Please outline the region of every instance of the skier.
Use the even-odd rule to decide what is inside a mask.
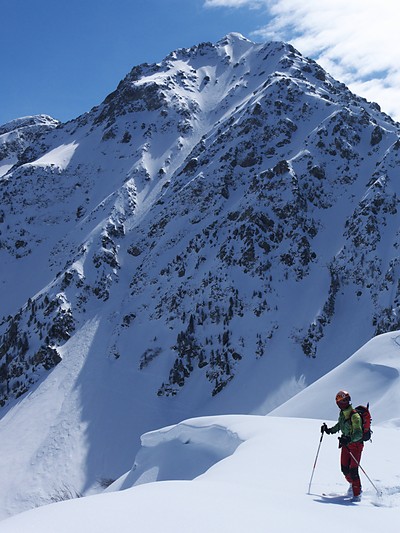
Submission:
[[[338,422],[329,429],[325,422],[321,427],[321,433],[333,434],[341,430],[341,435],[339,438],[339,448],[341,448],[341,455],[340,459],[341,465],[341,470],[350,485],[347,495],[352,496],[353,501],[360,501],[362,489],[358,469],[363,449],[363,436],[362,421],[360,415],[352,408],[350,394],[346,391],[340,390],[336,396],[336,403],[340,410]]]

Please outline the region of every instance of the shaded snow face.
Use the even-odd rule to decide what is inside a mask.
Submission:
[[[130,472],[110,486],[109,490],[122,490],[134,486],[155,481],[161,481],[177,479],[186,480],[193,479],[205,472],[212,466],[233,453],[242,441],[238,436],[223,425],[218,425],[218,419],[194,419],[162,430],[144,434],[141,438],[142,447],[137,456],[133,467]]]
[[[265,414],[337,366],[375,334],[398,328],[398,206],[399,126],[373,105],[354,95],[315,64],[284,43],[254,44],[233,33],[216,44],[207,43],[173,52],[159,64],[136,66],[100,106],[62,126],[47,118],[18,121],[1,129],[0,279],[2,290],[0,329],[0,403],[13,419],[1,449],[17,449],[19,440],[18,420],[27,406],[37,425],[32,439],[13,463],[21,475],[8,477],[2,489],[14,512],[49,500],[54,490],[52,476],[84,493],[95,486],[98,479],[117,479],[130,468],[142,433],[195,416],[229,412]],[[166,478],[172,474],[143,456],[143,475]],[[223,452],[210,450],[197,474]],[[167,456],[182,445],[173,441],[158,449]],[[378,367],[365,367],[362,375],[374,374]],[[382,381],[394,378],[381,368]],[[38,475],[42,484],[34,494]]]
[[[311,490],[307,493],[308,485],[318,443],[320,422],[305,419],[270,417],[233,416],[209,418],[206,425],[202,419],[190,421],[190,434],[205,432],[204,447],[199,446],[197,458],[200,462],[211,444],[209,437],[215,436],[215,426],[221,432],[237,434],[243,441],[235,452],[192,481],[182,480],[143,484],[129,489],[70,501],[43,507],[1,522],[2,533],[51,533],[56,525],[58,533],[96,531],[104,533],[113,529],[119,533],[127,533],[133,529],[152,532],[161,529],[167,533],[179,531],[238,533],[245,531],[260,533],[267,528],[279,532],[298,530],[318,533],[323,522],[326,533],[337,531],[337,523],[343,520],[356,521],[358,527],[366,531],[381,527],[389,533],[395,533],[400,502],[395,464],[400,436],[398,429],[378,428],[374,445],[365,446],[362,462],[382,493],[379,497],[366,478],[362,476],[363,494],[361,502],[354,503],[340,495],[346,494],[348,486],[340,471],[336,439],[326,437],[322,444]],[[385,462],[381,461],[381,445],[386,449]],[[165,457],[167,461],[180,459],[173,453]],[[293,453],[293,438],[296,434],[296,454]],[[150,437],[158,441],[163,431]],[[174,433],[179,438],[184,425]],[[287,475],[282,475],[283,464]]]
[[[392,427],[398,427],[398,421],[397,414],[400,409],[400,399],[398,395],[400,376],[400,338],[398,330],[373,338],[343,363],[298,394],[269,413],[273,416],[304,416],[320,419],[326,417],[333,421],[338,417],[339,411],[335,401],[335,395],[338,390],[348,390],[351,396],[353,406],[370,404],[372,415],[372,423]]]
[[[136,66],[99,106],[75,120],[55,128],[49,119],[17,122],[0,130],[21,139],[24,128],[40,128],[40,136],[17,153],[17,163],[11,168],[11,151],[5,151],[1,225],[2,278],[9,289],[0,330],[4,358],[8,351],[8,361],[1,374],[0,403],[22,395],[61,359],[61,349],[73,335],[79,335],[86,318],[104,310],[111,324],[110,340],[102,350],[103,356],[140,368],[143,380],[158,373],[159,381],[149,383],[153,396],[173,398],[188,386],[201,403],[229,388],[230,401],[241,398],[232,382],[253,367],[258,375],[273,376],[267,358],[282,360],[282,367],[264,387],[275,395],[269,402],[258,381],[259,397],[243,410],[260,411],[262,405],[277,406],[283,390],[297,390],[340,363],[371,336],[397,327],[398,287],[397,167],[399,162],[398,126],[375,107],[354,95],[315,64],[284,43],[254,44],[235,33],[214,44],[208,43],[172,53],[159,64]],[[308,366],[303,378],[297,362],[305,357],[318,358],[318,364]],[[33,279],[26,274],[33,269],[38,273]],[[336,349],[333,339],[340,339],[340,350]],[[293,381],[298,387],[280,386]],[[202,390],[192,384],[200,379]],[[349,323],[354,334],[347,335]]]

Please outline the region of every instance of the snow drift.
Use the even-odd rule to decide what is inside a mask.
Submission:
[[[235,415],[193,419],[145,435],[133,469],[103,494],[50,505],[18,515],[1,523],[1,533],[49,533],[55,530],[60,533],[95,531],[100,533],[112,530],[122,533],[134,530],[153,531],[230,532],[252,531],[256,533],[266,531],[287,532],[295,530],[317,532],[322,528],[329,533],[337,530],[337,524],[344,520],[358,531],[372,531],[379,527],[389,533],[395,533],[400,513],[400,480],[396,464],[400,442],[398,402],[400,395],[397,379],[382,379],[379,364],[389,369],[386,375],[393,375],[400,362],[400,349],[397,332],[376,337],[347,361],[282,406],[281,416],[257,416]],[[362,473],[363,491],[362,502],[355,504],[341,497],[348,488],[340,472],[336,437],[326,435],[323,441],[310,494],[308,485],[320,435],[321,421],[336,418],[337,412],[333,409],[335,392],[346,383],[351,384],[350,390],[355,402],[369,394],[377,401],[370,404],[374,421],[373,443],[366,443],[362,459],[363,466],[380,491],[379,496]],[[358,375],[357,369],[375,365],[367,383]],[[202,475],[198,473],[210,459],[210,449],[214,455],[213,463]],[[149,480],[157,478],[159,472],[163,481],[143,483],[147,474]],[[290,417],[290,405],[295,406],[296,418]]]

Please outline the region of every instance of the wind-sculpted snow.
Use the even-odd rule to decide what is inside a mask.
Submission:
[[[141,435],[141,448],[136,457],[134,465],[130,472],[112,484],[108,490],[123,490],[141,484],[156,481],[175,480],[179,479],[186,480],[193,479],[203,473],[216,463],[231,455],[242,442],[238,435],[225,426],[217,424],[217,419],[200,418],[186,421],[174,426]]]
[[[331,399],[335,389],[343,389],[351,391],[352,400],[354,405],[370,403],[374,423],[383,424],[390,424],[398,415],[392,415],[400,410],[400,397],[398,393],[400,389],[400,337],[399,332],[395,331],[374,338],[339,366],[312,384],[296,396],[269,413],[274,416],[304,416],[309,411],[309,417],[316,418],[321,418],[328,415],[333,419],[337,413],[336,408]],[[321,393],[323,390],[330,391],[330,395]]]
[[[357,96],[285,42],[257,44],[232,33],[215,44],[207,43],[175,51],[158,64],[136,66],[101,104],[65,125],[45,116],[22,118],[0,128],[0,286],[0,403],[5,410],[39,400],[68,376],[75,385],[64,392],[76,396],[85,429],[78,430],[88,441],[86,478],[69,473],[59,484],[73,484],[77,491],[92,490],[99,479],[116,479],[130,468],[142,433],[195,416],[230,412],[266,414],[340,364],[373,336],[400,328],[399,257],[399,125],[374,105]],[[92,342],[87,342],[86,328],[100,322]],[[114,423],[113,441],[104,437],[110,417]],[[114,411],[129,419],[129,426],[110,416]],[[83,459],[78,456],[70,471],[81,471]],[[58,427],[57,415],[54,420],[41,421]]]
[[[1,523],[2,533],[53,533],[56,527],[58,533],[85,533],[89,531],[127,533],[133,531],[164,531],[168,533],[182,533],[188,530],[192,533],[241,533],[248,530],[254,533],[302,531],[317,533],[322,529],[328,533],[336,532],[340,523],[353,524],[354,530],[373,531],[380,528],[387,533],[397,532],[400,506],[399,489],[399,477],[395,468],[400,437],[399,429],[379,428],[374,444],[366,444],[362,463],[380,492],[379,496],[366,477],[362,477],[363,489],[362,502],[354,503],[342,496],[349,486],[340,472],[336,438],[326,436],[322,444],[310,492],[308,488],[320,434],[320,421],[292,418],[242,416],[238,417],[215,417],[215,424],[241,436],[244,442],[235,452],[195,479],[147,483],[127,489],[50,505],[18,515]],[[385,461],[381,460],[381,446],[385,451]],[[180,454],[176,453],[172,458],[179,463]],[[171,454],[167,454],[166,461],[171,460]],[[294,440],[297,448],[293,454]],[[214,423],[211,417],[207,423]]]

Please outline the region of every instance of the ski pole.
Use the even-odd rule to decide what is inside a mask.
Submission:
[[[321,430],[321,435],[318,447],[317,452],[314,463],[308,489],[308,494],[310,494],[311,487],[312,481],[314,474],[319,454],[324,432],[325,431]]]
[[[350,455],[357,465],[362,471],[369,481],[376,491],[378,495],[378,496],[382,496],[382,492],[377,489],[377,488],[370,478],[367,474],[363,467],[362,467],[360,463],[355,457],[349,448],[346,446],[350,454]]]

